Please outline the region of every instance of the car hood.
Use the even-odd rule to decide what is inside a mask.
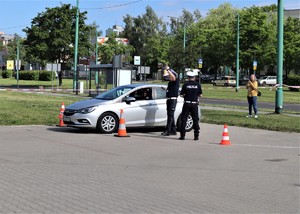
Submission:
[[[94,99],[84,100],[68,105],[66,108],[66,109],[70,109],[77,110],[88,107],[102,105],[108,104],[114,102],[111,100],[102,100],[96,99],[92,98]]]

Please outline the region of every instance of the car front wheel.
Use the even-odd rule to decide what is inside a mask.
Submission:
[[[187,121],[185,129],[186,132],[190,132],[193,128],[193,123],[192,116],[190,115],[188,115]],[[181,122],[181,114],[178,118],[177,123],[177,127],[178,131],[180,131],[179,128],[180,130]]]
[[[97,129],[99,132],[108,134],[116,132],[118,128],[119,124],[118,118],[115,114],[111,113],[107,112],[109,113],[105,113],[100,116],[97,123]]]

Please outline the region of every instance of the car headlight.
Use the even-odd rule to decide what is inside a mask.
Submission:
[[[93,106],[89,107],[83,108],[79,110],[79,113],[86,114],[93,112],[96,108],[98,106]]]

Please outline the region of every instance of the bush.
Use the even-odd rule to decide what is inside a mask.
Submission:
[[[285,84],[289,85],[290,86],[300,86],[300,75],[291,74],[293,75],[289,75],[287,79]]]
[[[11,78],[12,76],[12,71],[8,70],[4,71],[2,71],[2,78]]]
[[[19,80],[39,80],[39,71],[19,71]]]
[[[40,71],[39,76],[39,80],[42,81],[51,81],[52,79],[52,77],[51,72],[47,71]],[[55,78],[55,74],[53,74],[54,76]]]

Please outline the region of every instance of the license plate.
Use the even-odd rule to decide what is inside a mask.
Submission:
[[[69,122],[71,121],[71,118],[69,117],[64,117],[64,121]]]

